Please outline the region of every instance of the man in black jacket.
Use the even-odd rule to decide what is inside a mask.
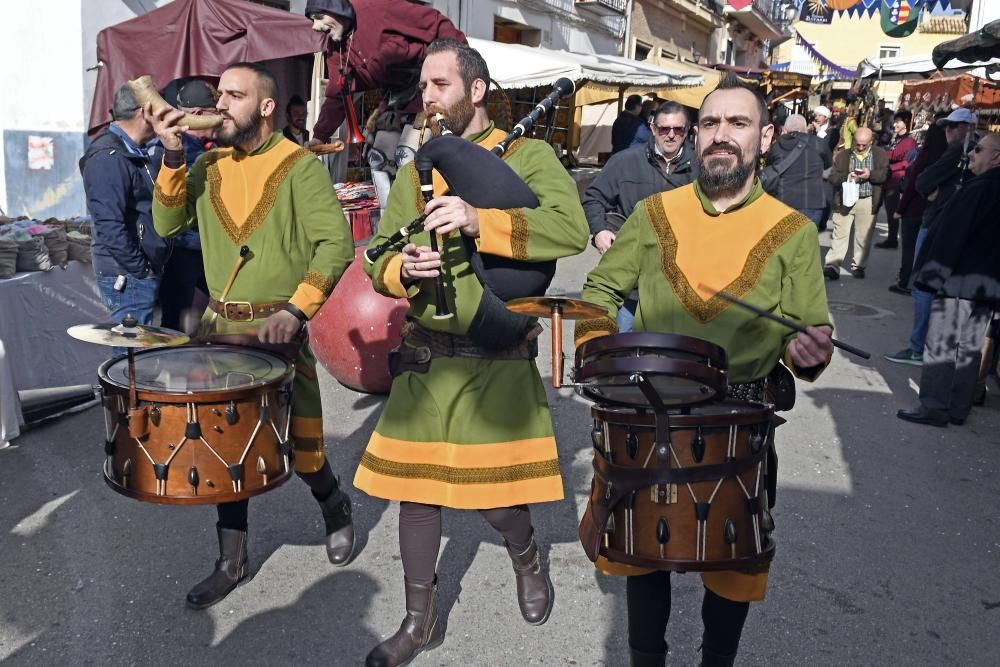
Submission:
[[[602,255],[610,248],[619,230],[636,205],[650,195],[686,185],[694,181],[697,174],[693,150],[685,144],[691,125],[683,105],[668,101],[660,105],[651,120],[652,139],[645,145],[620,152],[611,158],[591,185],[585,190],[582,202],[592,236],[593,244]],[[619,332],[630,331],[637,303],[637,294],[633,294],[618,312]]]
[[[768,193],[810,218],[818,227],[822,225],[822,219],[827,200],[827,184],[823,177],[824,170],[832,166],[832,156],[826,141],[806,132],[807,125],[804,116],[797,114],[790,114],[784,123],[782,135],[772,146],[768,154],[768,165],[760,174],[761,181]]]
[[[642,99],[639,95],[630,95],[626,100],[624,109],[618,116],[612,126],[612,155],[616,154],[629,148],[637,130],[644,123],[641,117]]]
[[[112,111],[113,123],[91,143],[79,163],[84,183],[88,209],[92,217],[94,230],[92,246],[93,264],[102,301],[109,311],[111,321],[119,322],[129,313],[144,325],[151,323],[160,284],[160,275],[170,253],[170,247],[153,229],[151,214],[153,183],[148,166],[149,158],[143,147],[154,135],[151,124],[126,83],[116,91]]]
[[[900,410],[896,415],[905,421],[936,426],[962,425],[971,411],[984,339],[994,310],[1000,306],[1000,227],[997,223],[996,212],[1000,206],[1000,134],[992,133],[983,138],[970,155],[969,171],[976,176],[943,207],[937,222],[925,240],[917,262],[915,285],[934,295],[924,353],[919,392],[920,407],[914,410]]]

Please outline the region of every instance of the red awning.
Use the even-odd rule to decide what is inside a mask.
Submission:
[[[100,63],[88,131],[92,132],[108,123],[115,90],[123,83],[144,74],[150,74],[160,90],[174,79],[196,76],[218,77],[230,63],[243,61],[260,62],[322,51],[326,35],[312,30],[310,20],[301,15],[266,7],[241,0],[175,0],[165,6],[101,31],[97,39],[97,58]]]
[[[953,77],[943,77],[919,81],[905,82],[900,100],[900,108],[912,111],[928,111],[933,112],[949,110],[954,105],[969,106],[976,78],[968,73]],[[978,90],[975,98],[974,109],[979,115],[988,116],[1000,114],[1000,89],[993,83],[984,79],[978,79]]]

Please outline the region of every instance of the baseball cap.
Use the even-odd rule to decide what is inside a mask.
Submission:
[[[214,88],[209,84],[201,80],[195,79],[184,84],[177,93],[177,98],[178,106],[190,108],[205,107],[215,107],[217,102]]]
[[[954,109],[947,117],[937,120],[936,124],[940,126],[952,123],[962,123],[977,124],[977,116],[969,110],[961,106],[960,108]]]

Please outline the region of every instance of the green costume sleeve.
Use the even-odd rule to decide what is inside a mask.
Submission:
[[[780,302],[781,315],[806,326],[831,326],[829,315],[825,282],[822,273],[818,248],[818,234],[814,225],[805,225],[791,242],[797,244],[788,270],[782,279]],[[801,379],[812,381],[818,378],[829,362],[807,369],[799,368],[792,363],[790,357],[785,353],[785,364]],[[798,335],[795,331],[789,331],[784,340],[786,352],[788,343]]]
[[[533,209],[479,209],[480,237],[480,252],[525,261],[546,261],[574,255],[584,250],[589,239],[589,230],[576,185],[557,158],[549,145],[537,140],[527,140],[506,160],[538,197],[540,205]]]
[[[577,321],[575,335],[578,344],[595,333],[609,334],[618,332],[615,318],[624,301],[638,284],[640,267],[639,256],[643,241],[643,232],[649,228],[645,207],[640,204],[634,210],[620,230],[613,244],[601,258],[598,264],[588,275],[581,296],[583,300],[608,308],[608,315],[599,319]]]
[[[167,239],[180,234],[194,226],[197,222],[196,201],[206,188],[205,153],[197,158],[189,171],[184,164],[174,170],[164,165],[160,168],[155,186],[152,209],[153,225],[159,235]]]
[[[417,194],[413,186],[412,170],[415,168],[411,162],[398,172],[391,188],[384,214],[379,223],[378,230],[369,243],[368,248],[372,248],[385,241],[394,233],[418,216],[415,206]],[[403,286],[400,281],[401,258],[400,247],[387,251],[373,263],[365,262],[364,269],[371,278],[374,289],[382,295],[397,298],[407,298],[415,296],[419,291],[419,281],[407,287]]]
[[[314,250],[308,268],[301,282],[289,301],[310,318],[318,311],[332,291],[335,285],[354,258],[353,236],[326,170],[320,162],[310,155],[301,159],[295,166],[292,175],[292,199],[296,221],[303,230]]]

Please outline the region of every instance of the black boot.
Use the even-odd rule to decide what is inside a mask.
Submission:
[[[339,566],[345,565],[349,562],[354,551],[355,543],[355,537],[352,518],[352,507],[349,496],[337,487],[325,500],[319,501],[324,519],[326,532],[326,549],[329,561],[333,564]]]
[[[703,646],[701,647],[702,657],[700,664],[701,667],[733,667],[736,657],[736,653],[729,655],[724,655],[713,651]]]
[[[247,563],[247,531],[217,527],[220,550],[220,557],[215,564],[215,570],[205,579],[192,588],[186,598],[189,608],[204,609],[222,600],[241,582],[246,579],[249,573]]]
[[[630,667],[665,667],[666,663],[666,652],[658,653],[648,653],[636,650],[630,647]]]
[[[517,553],[507,544],[507,548],[516,575],[517,599],[523,617],[530,625],[541,625],[547,621],[553,605],[553,589],[545,563],[543,563],[537,543],[533,537],[528,547],[523,552]]]
[[[374,648],[366,658],[366,667],[398,667],[406,664],[420,652],[434,648],[442,642],[444,637],[444,630],[439,622],[436,599],[437,581],[430,585],[415,584],[405,579],[406,615],[398,631],[391,637]]]

